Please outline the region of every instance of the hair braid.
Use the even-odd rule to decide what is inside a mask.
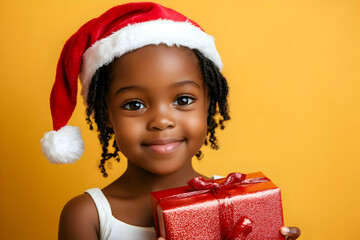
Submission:
[[[210,144],[212,149],[218,149],[217,139],[215,135],[215,129],[219,124],[221,129],[224,129],[224,122],[230,119],[228,107],[227,97],[228,93],[228,87],[226,79],[212,61],[205,57],[201,52],[194,48],[194,52],[199,60],[200,65],[203,78],[207,85],[209,90],[210,102],[208,112],[208,116],[207,120],[209,139]],[[221,118],[216,122],[215,116],[218,112]],[[209,144],[205,140],[205,145]]]
[[[107,66],[102,66],[104,67],[99,68],[93,77],[90,85],[89,90],[87,102],[88,106],[86,110],[87,117],[86,119],[90,126],[90,130],[93,130],[92,122],[90,116],[92,115],[94,119],[97,126],[98,137],[102,146],[102,151],[100,163],[99,168],[104,177],[108,176],[105,166],[106,161],[113,157],[118,161],[120,161],[118,154],[119,150],[114,139],[113,141],[114,153],[108,153],[109,142],[114,134],[113,129],[107,126],[106,111],[107,107],[105,101],[105,97],[107,93],[108,89],[109,81],[109,70]]]

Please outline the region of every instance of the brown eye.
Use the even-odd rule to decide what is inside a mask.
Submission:
[[[128,110],[133,111],[139,110],[145,108],[144,104],[139,101],[133,101],[126,103],[123,107],[123,108]]]
[[[187,96],[180,96],[182,97],[178,97],[174,102],[175,105],[183,106],[191,104],[195,99],[191,97]]]

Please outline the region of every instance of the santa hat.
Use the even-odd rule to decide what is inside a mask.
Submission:
[[[42,151],[51,163],[73,163],[80,158],[84,150],[84,145],[79,128],[67,125],[76,105],[77,97],[78,80],[79,74],[82,87],[82,94],[86,102],[89,87],[93,76],[99,68],[110,63],[115,59],[133,50],[149,45],[165,44],[169,46],[183,46],[193,49],[198,49],[221,70],[222,62],[215,45],[213,37],[207,34],[198,24],[173,10],[151,2],[130,3],[114,7],[100,16],[86,23],[67,41],[63,48],[57,67],[55,82],[53,86],[50,98],[50,104],[54,131],[47,132],[41,140]]]

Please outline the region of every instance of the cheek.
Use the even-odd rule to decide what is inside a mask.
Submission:
[[[144,131],[143,127],[144,127],[143,123],[140,121],[129,118],[130,119],[120,120],[115,123],[113,127],[114,127],[116,141],[119,149],[125,156],[127,152],[127,151],[132,149],[140,144],[142,134]]]
[[[190,136],[189,140],[193,139],[198,142],[200,143],[196,144],[201,146],[199,147],[201,147],[205,140],[206,135],[207,131],[207,112],[203,111],[205,112],[198,112],[197,114],[193,114],[187,117],[185,121],[187,134]]]

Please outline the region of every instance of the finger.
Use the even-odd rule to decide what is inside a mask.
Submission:
[[[301,234],[301,232],[299,228],[295,227],[282,227],[281,230],[280,229],[282,235],[287,236],[286,240],[293,240],[298,238]]]
[[[164,240],[166,239],[161,237],[159,238],[157,239],[159,240]]]

